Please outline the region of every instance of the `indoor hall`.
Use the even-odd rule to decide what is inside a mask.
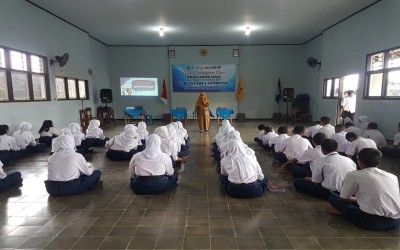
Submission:
[[[354,226],[339,215],[328,214],[325,209],[331,205],[327,202],[297,191],[293,187],[291,175],[280,171],[278,162],[273,159],[272,154],[259,147],[253,140],[260,122],[276,127],[282,125],[267,120],[240,122],[233,121],[233,126],[239,131],[244,142],[254,149],[263,171],[270,184],[282,185],[284,192],[267,192],[262,197],[253,199],[235,199],[222,194],[216,170],[217,162],[212,158],[211,144],[217,131],[216,121],[212,121],[209,133],[199,133],[197,126],[192,122],[188,122],[187,129],[192,139],[189,158],[184,172],[178,175],[178,185],[171,191],[164,194],[149,196],[134,195],[129,187],[128,161],[112,162],[105,157],[105,149],[95,148],[94,153],[84,154],[89,164],[103,172],[101,185],[78,196],[53,198],[47,194],[44,183],[47,178],[47,167],[48,151],[16,162],[4,169],[8,171],[17,170],[21,172],[24,180],[20,188],[16,187],[0,194],[1,203],[0,248],[24,249],[28,248],[61,249],[398,249],[400,244],[398,230],[378,232],[364,230]],[[399,162],[390,158],[384,158],[381,168],[399,176]],[[123,126],[119,125],[104,132],[108,137],[119,133]],[[159,121],[148,127],[149,132],[164,124]]]

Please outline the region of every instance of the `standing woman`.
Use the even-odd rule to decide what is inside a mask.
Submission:
[[[209,108],[208,110],[209,105],[209,101],[204,92],[201,92],[197,100],[195,107],[199,124],[200,132],[206,131],[207,132],[209,128],[210,121]]]

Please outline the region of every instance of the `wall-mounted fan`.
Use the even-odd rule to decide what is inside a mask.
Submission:
[[[60,67],[61,67],[65,66],[68,60],[69,56],[69,55],[70,54],[66,53],[61,56],[57,56],[56,55],[55,60],[50,60],[50,64],[58,63]]]
[[[317,59],[313,57],[309,57],[307,60],[307,65],[312,68],[314,68],[318,65],[321,65],[321,63],[320,61],[319,63]]]

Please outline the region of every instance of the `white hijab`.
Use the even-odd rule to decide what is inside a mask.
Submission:
[[[176,157],[177,152],[177,148],[176,143],[169,138],[169,134],[168,129],[166,126],[161,126],[157,128],[156,128],[154,132],[154,134],[158,135],[160,138],[162,143],[161,144],[161,151],[169,155],[170,156],[174,157],[174,154]]]
[[[174,122],[173,122],[169,124],[168,123],[167,127],[170,134],[171,139],[180,147],[180,145],[182,145],[184,140],[182,136],[178,130],[178,127],[176,123]]]
[[[96,134],[95,131],[99,128],[100,124],[100,121],[98,120],[91,120],[86,131],[86,135],[89,136],[93,135],[91,134]]]
[[[22,122],[19,126],[19,128],[16,132],[16,133],[21,134],[26,131],[29,132],[30,132],[30,131],[32,128],[32,124],[27,122]]]
[[[162,156],[161,145],[161,139],[158,135],[154,134],[150,135],[149,135],[146,140],[146,147],[143,151],[139,153],[139,156],[146,160],[157,160],[157,161],[161,160]]]
[[[183,136],[183,137],[185,140],[188,136],[187,130],[183,127],[183,124],[179,121],[177,121],[178,129]]]
[[[130,124],[129,124],[125,126],[125,128],[124,132],[119,135],[118,134],[115,138],[115,143],[121,145],[121,146],[129,149],[133,149],[137,148],[138,144],[138,135],[136,131],[136,127]]]
[[[149,132],[147,130],[147,126],[145,122],[142,121],[138,123],[137,133],[138,133],[140,139],[142,140],[146,140],[147,136],[148,138]]]
[[[72,123],[69,125],[69,129],[70,129],[72,134],[77,134],[81,133],[80,129],[81,129],[80,125],[77,123]]]
[[[68,128],[64,128],[60,130],[60,135],[71,136],[72,136],[72,133],[70,129]]]
[[[66,135],[61,135],[57,137],[56,140],[53,140],[53,149],[54,155],[56,155],[58,157],[69,157],[73,154],[75,154],[75,149],[74,151],[75,146],[75,142],[72,136]]]
[[[234,130],[234,128],[230,126],[224,126],[226,127],[221,127],[221,130],[219,134],[217,134],[215,139],[218,146],[220,146],[221,143],[225,142],[227,137],[230,132]]]

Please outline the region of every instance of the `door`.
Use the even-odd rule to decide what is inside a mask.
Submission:
[[[338,102],[336,108],[336,124],[342,123],[342,121],[341,114],[343,110],[342,107],[342,102],[343,98],[347,96],[347,91],[351,90],[355,91],[353,96],[356,106],[357,102],[356,100],[358,93],[357,91],[358,87],[359,75],[357,74],[351,74],[353,75],[348,75],[340,78],[336,78],[334,82],[335,84],[335,95],[337,89]],[[357,112],[357,107],[355,107],[355,112]]]

